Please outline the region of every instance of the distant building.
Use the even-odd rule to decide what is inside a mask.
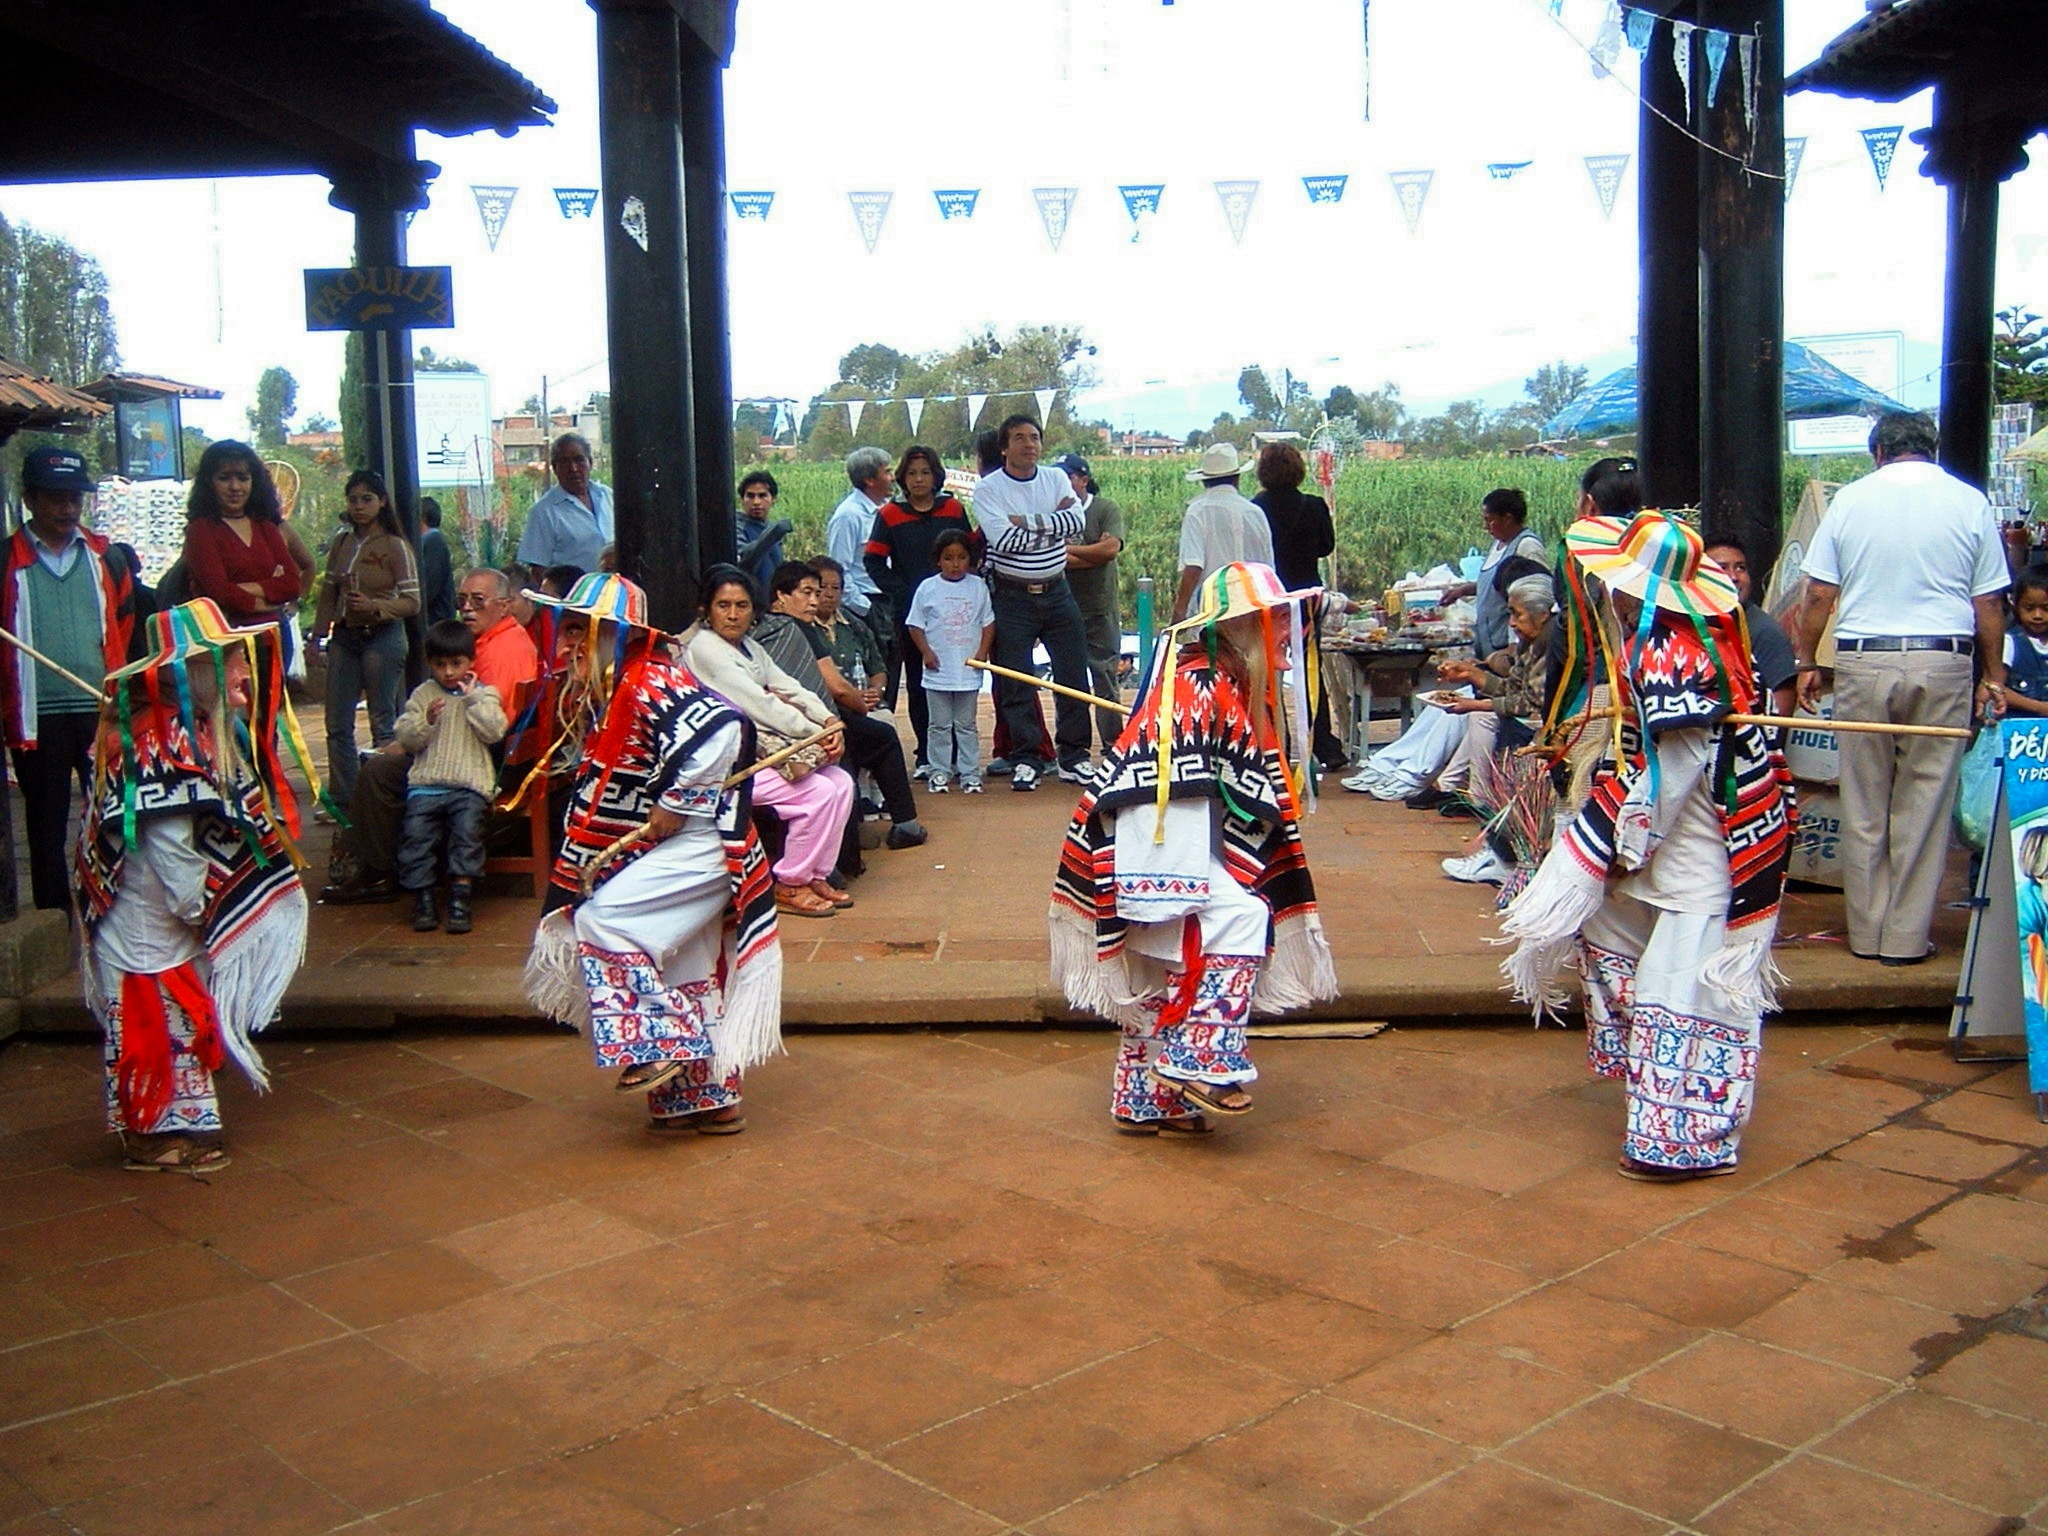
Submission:
[[[339,429],[328,431],[290,433],[286,440],[289,446],[315,453],[326,451],[341,452],[343,447],[343,435]]]
[[[1405,444],[1399,441],[1382,439],[1368,439],[1359,445],[1358,453],[1363,458],[1375,460],[1391,460],[1405,457]]]
[[[507,415],[493,423],[493,442],[496,472],[502,476],[546,464],[551,443],[564,432],[577,431],[589,439],[594,457],[603,448],[602,417],[596,410],[551,412],[544,424],[534,413]]]
[[[1181,439],[1126,431],[1117,437],[1113,451],[1117,456],[1136,457],[1161,457],[1186,452],[1186,445]]]

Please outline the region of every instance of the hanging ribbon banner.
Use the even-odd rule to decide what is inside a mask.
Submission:
[[[774,191],[735,191],[727,193],[734,216],[738,219],[765,222],[769,217],[775,196]]]
[[[1424,208],[1434,177],[1434,170],[1390,171],[1388,175],[1411,236],[1418,235]]]
[[[904,399],[910,431],[913,437],[918,431],[926,400],[921,397]]]
[[[1348,184],[1348,175],[1326,175],[1322,176],[1303,176],[1301,180],[1309,202],[1313,204],[1340,204]]]
[[[1214,186],[1224,211],[1234,244],[1241,244],[1260,184],[1257,179],[1249,180],[1217,180]]]
[[[882,231],[893,197],[893,191],[849,191],[848,196],[850,205],[868,253],[873,254]]]
[[[1673,34],[1673,65],[1681,83],[1681,93],[1685,100],[1687,121],[1691,121],[1693,112],[1691,94],[1692,39],[1697,27],[1690,23],[1674,20],[1672,24]]]
[[[1903,126],[1893,126],[1860,130],[1882,193],[1885,189],[1895,150],[1904,132]]]
[[[1706,104],[1710,107],[1715,104],[1726,61],[1730,39],[1730,34],[1716,29],[1705,29],[1704,48],[1708,65],[1708,75],[1706,93]]]
[[[1628,153],[1586,156],[1584,162],[1602,208],[1604,218],[1611,218],[1630,158]]]
[[[1058,252],[1067,231],[1070,215],[1079,191],[1073,187],[1041,187],[1033,189],[1033,195],[1045,233],[1053,251]]]
[[[1497,181],[1510,181],[1533,165],[1533,160],[1520,162],[1489,162],[1486,167],[1490,179]]]
[[[1784,142],[1785,162],[1785,176],[1784,197],[1789,202],[1807,143],[1806,136],[1787,137]]]
[[[591,218],[600,196],[599,188],[564,188],[558,187],[553,189],[561,216],[565,219]]]
[[[951,189],[947,190],[934,190],[933,194],[942,220],[947,222],[971,220],[975,213],[980,189]]]
[[[486,186],[472,185],[471,189],[475,198],[489,248],[494,252],[508,220],[510,212],[519,189],[515,186]]]
[[[1131,238],[1134,243],[1140,238],[1143,222],[1159,213],[1163,194],[1163,184],[1120,184],[1118,189],[1133,227]]]
[[[1741,34],[1736,37],[1739,68],[1742,82],[1744,119],[1746,131],[1754,136],[1756,107],[1755,68],[1758,39],[1752,34]]]

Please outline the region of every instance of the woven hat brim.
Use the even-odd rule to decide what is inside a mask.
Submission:
[[[1740,608],[1741,598],[1731,579],[1704,554],[1692,580],[1681,581],[1642,563],[1626,545],[1626,535],[1635,523],[1612,517],[1590,517],[1573,524],[1566,532],[1567,551],[1587,572],[1599,578],[1610,590],[1620,591],[1676,613],[1721,616]]]

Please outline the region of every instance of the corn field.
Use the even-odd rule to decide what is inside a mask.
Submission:
[[[1343,465],[1332,507],[1338,543],[1332,573],[1336,585],[1356,594],[1375,595],[1411,570],[1422,571],[1486,544],[1478,510],[1484,494],[1498,487],[1519,487],[1529,499],[1531,527],[1547,540],[1560,534],[1573,515],[1579,478],[1592,458],[1564,461],[1492,456],[1466,459],[1359,461]],[[1126,616],[1132,613],[1138,577],[1154,577],[1162,610],[1170,601],[1178,579],[1178,541],[1182,507],[1197,489],[1184,479],[1190,457],[1163,460],[1099,459],[1093,468],[1104,495],[1119,504],[1125,518],[1126,548],[1119,564]],[[782,488],[774,515],[790,519],[796,530],[785,546],[793,558],[823,551],[823,523],[849,488],[839,464],[792,462],[768,466]],[[1783,503],[1788,518],[1812,477],[1845,481],[1868,471],[1867,458],[1786,458]],[[1247,494],[1258,487],[1247,474]]]

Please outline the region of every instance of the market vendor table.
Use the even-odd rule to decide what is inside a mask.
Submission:
[[[1395,638],[1377,641],[1357,641],[1335,636],[1324,641],[1324,678],[1332,697],[1333,725],[1353,763],[1365,762],[1375,694],[1392,693],[1398,700],[1398,720],[1403,731],[1413,722],[1414,696],[1433,660],[1443,652],[1471,646],[1470,633],[1455,633],[1440,639]]]

